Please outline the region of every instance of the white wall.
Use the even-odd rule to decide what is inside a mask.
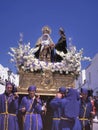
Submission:
[[[97,90],[98,92],[98,54],[96,54],[92,60],[91,64],[86,68],[86,81],[88,86],[86,87],[93,89],[95,93]]]
[[[78,78],[75,82],[75,85],[76,89],[81,89],[79,88],[83,87],[84,84],[86,79],[86,71],[85,70],[81,70],[81,72]]]
[[[2,93],[5,89],[5,80],[8,80],[8,72],[9,68],[5,67],[3,67],[0,63],[0,93]],[[17,88],[19,85],[19,75],[12,73],[11,73],[10,77],[10,81],[16,85]]]
[[[84,70],[82,70],[79,77],[78,76],[78,80],[76,80],[76,88],[83,87],[87,88],[88,89],[92,89],[94,92],[94,96],[96,93],[97,90],[98,92],[98,54],[96,54],[92,60],[91,64]]]

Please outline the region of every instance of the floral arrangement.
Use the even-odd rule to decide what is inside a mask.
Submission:
[[[15,62],[17,69],[21,68],[24,71],[28,71],[28,69],[31,73],[32,72],[40,70],[43,71],[47,69],[53,72],[60,72],[62,74],[64,71],[67,75],[70,72],[74,73],[72,74],[76,74],[78,75],[80,73],[81,69],[81,61],[83,60],[87,60],[91,61],[92,60],[88,57],[83,57],[83,49],[80,49],[78,52],[75,46],[71,45],[69,48],[67,53],[65,54],[62,52],[60,52],[56,50],[56,53],[62,57],[64,59],[60,62],[50,62],[40,61],[39,59],[35,58],[35,57],[34,53],[39,49],[38,47],[34,48],[32,48],[30,47],[30,43],[26,44],[27,45],[23,44],[19,43],[19,44],[18,48],[15,48],[11,47],[11,52],[8,52],[8,54],[12,57],[11,60],[13,62]]]

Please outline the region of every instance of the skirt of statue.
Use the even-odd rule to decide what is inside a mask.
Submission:
[[[19,130],[18,121],[18,119],[16,115],[14,114],[0,114],[0,130]]]
[[[42,119],[40,114],[26,114],[24,120],[24,130],[30,130],[28,129],[33,130],[42,130],[43,128]]]

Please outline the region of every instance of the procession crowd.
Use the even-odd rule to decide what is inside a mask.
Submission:
[[[4,93],[0,95],[0,130],[44,130],[44,126],[43,119],[48,111],[47,106],[47,104],[45,104],[39,95],[36,95],[36,86],[29,86],[28,89],[28,95],[23,96],[21,100],[22,101],[19,101],[20,95],[18,95],[16,89],[12,83],[8,82],[6,84],[6,89]],[[81,89],[81,92],[78,92],[76,89],[72,88],[60,87],[56,94],[48,103],[52,112],[52,121],[51,130],[91,130],[92,124],[92,120],[96,114],[98,118],[98,97],[95,99],[90,96],[88,96],[88,90],[84,88]],[[20,116],[21,117],[23,118],[20,119]],[[20,122],[21,119],[21,123]]]
[[[51,98],[51,100],[46,101],[41,98],[41,96],[36,94],[36,86],[28,86],[28,95],[23,95],[25,96],[18,95],[17,90],[14,85],[14,84],[10,82],[6,82],[5,92],[2,94],[0,94],[0,130],[92,130],[92,120],[96,115],[98,119],[98,97],[94,98],[93,96],[88,94],[88,90],[82,87],[80,92],[79,92],[74,88],[66,86],[60,86],[59,90],[55,93],[57,94]],[[56,53],[54,56],[54,48],[58,51],[62,52],[66,54],[67,53],[67,49],[66,38],[64,30],[61,28],[59,29],[60,37],[60,38],[55,46],[50,36],[51,30],[46,26],[42,28],[42,35],[38,40],[35,46],[39,48],[35,54],[35,57],[48,62],[60,62],[62,61],[62,57]],[[51,122],[49,126],[48,126],[46,122],[47,121],[46,117],[48,119],[48,123]],[[47,115],[51,110],[51,114],[48,116]],[[51,120],[49,120],[49,116],[51,116]]]

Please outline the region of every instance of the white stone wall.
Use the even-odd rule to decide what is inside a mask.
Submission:
[[[91,64],[86,68],[86,82],[87,86],[89,89],[93,89],[95,94],[97,90],[98,92],[98,53],[97,53],[92,60]]]
[[[5,80],[8,80],[8,72],[9,68],[5,67],[3,67],[0,63],[0,93],[4,92],[5,88]],[[19,75],[15,74],[12,72],[10,76],[10,81],[14,83],[17,88],[19,85]]]
[[[98,91],[98,54],[96,54],[92,60],[92,61],[88,67],[84,70],[82,70],[80,75],[78,79],[77,81],[76,79],[76,85],[75,83],[76,87],[76,88],[83,87],[84,87],[90,90],[92,89],[94,92],[93,94],[96,95],[96,91]]]
[[[75,88],[78,89],[79,89],[84,86],[86,79],[86,71],[84,70],[82,70],[78,78],[75,82]]]

